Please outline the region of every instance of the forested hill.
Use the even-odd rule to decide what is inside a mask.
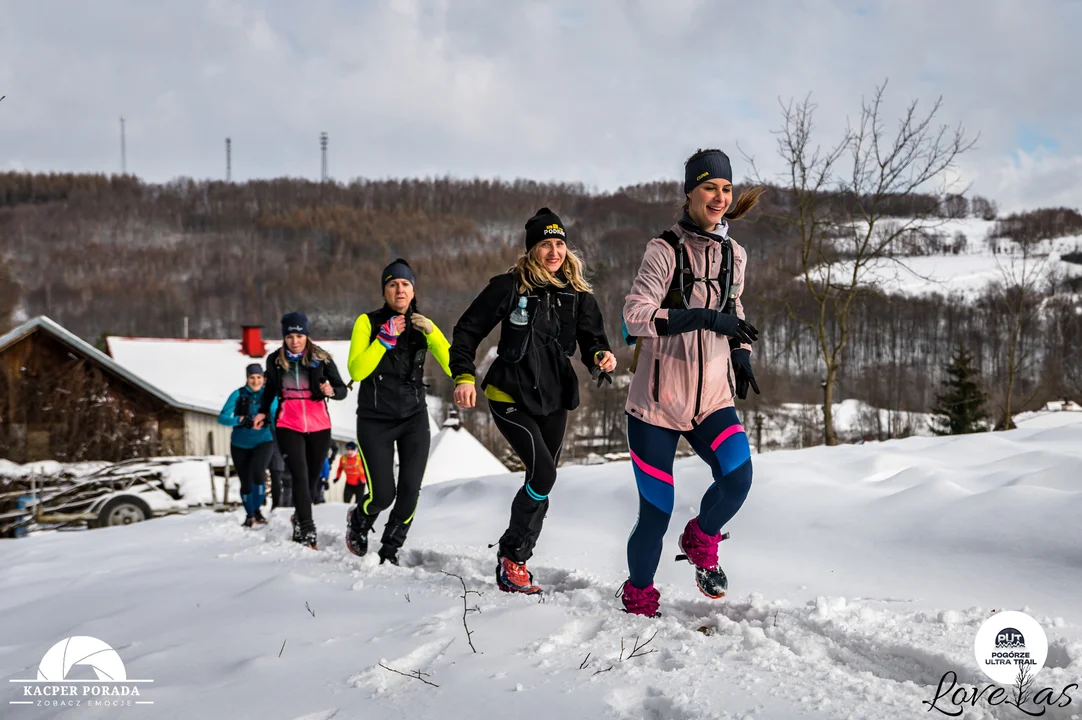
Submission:
[[[568,224],[570,240],[587,258],[613,343],[619,339],[620,309],[647,240],[669,226],[679,214],[682,198],[679,182],[659,182],[598,194],[581,185],[446,179],[361,181],[345,184],[286,179],[232,183],[180,180],[164,185],[145,184],[134,177],[6,173],[0,181],[0,318],[46,314],[91,342],[104,333],[143,336],[179,336],[187,316],[191,337],[237,337],[241,324],[263,324],[273,338],[282,312],[299,308],[310,314],[314,336],[346,338],[355,316],[380,304],[379,270],[394,257],[406,257],[417,270],[420,308],[447,330],[489,277],[505,270],[521,251],[523,222],[542,206],[552,207]],[[939,371],[957,342],[975,343],[994,385],[999,328],[994,293],[963,304],[936,294],[904,298],[869,288],[852,327],[852,359],[840,377],[841,396],[862,398],[881,407],[928,408]],[[799,320],[816,309],[803,301],[803,284],[795,281],[800,257],[800,238],[791,222],[793,195],[771,186],[751,219],[735,222],[730,233],[747,249],[750,260],[744,303],[750,319],[765,332],[757,351],[757,370],[770,402],[820,400],[816,342]],[[1082,234],[1082,217],[1070,210],[1049,210],[1001,219],[1001,234],[1026,235],[1039,225],[1045,236]],[[1072,349],[1078,321],[1053,312],[1057,332],[1040,334],[1042,362],[1033,368],[1032,388],[1046,383],[1045,368],[1063,364]],[[995,204],[986,199],[952,197],[937,210],[943,217],[996,219]],[[901,217],[925,211],[936,199],[916,194],[887,204],[886,214]],[[908,254],[958,253],[948,229],[943,235],[905,247]],[[1066,277],[1057,290],[1078,293],[1077,279]],[[1063,381],[1045,388],[1051,398],[1066,392]],[[857,200],[840,197],[830,201],[840,206]]]

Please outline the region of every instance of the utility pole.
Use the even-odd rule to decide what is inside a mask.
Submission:
[[[327,182],[328,178],[327,152],[328,140],[328,132],[320,132],[320,140],[322,163],[321,182]]]
[[[121,151],[121,155],[122,175],[126,175],[126,151],[125,128],[125,119],[122,115],[120,118],[120,129]]]

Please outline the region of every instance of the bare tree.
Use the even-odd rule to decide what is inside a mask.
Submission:
[[[1043,286],[1048,277],[1047,254],[1042,255],[1038,252],[1040,241],[1028,236],[1014,237],[1020,253],[998,253],[994,256],[999,271],[1002,284],[1002,298],[1008,329],[1005,370],[1005,389],[1000,426],[1005,430],[1012,429],[1012,406],[1020,377],[1029,367],[1034,355],[1034,345],[1026,341],[1025,332],[1035,319],[1034,310],[1043,297]]]
[[[1020,663],[1014,685],[1015,695],[1014,700],[1007,703],[1011,704],[1020,709],[1028,715],[1034,714],[1021,708],[1029,699],[1034,679],[1034,675],[1030,670],[1030,666],[1025,664]]]
[[[950,194],[944,200],[942,211],[947,218],[966,218],[969,213],[969,202],[961,194]]]
[[[981,196],[974,196],[970,203],[972,215],[987,221],[991,221],[996,219],[998,212],[997,204],[993,201]]]
[[[963,129],[932,125],[942,105],[939,98],[925,114],[918,114],[918,101],[910,102],[893,134],[886,131],[883,104],[885,83],[863,102],[856,123],[850,123],[837,144],[824,150],[814,140],[816,128],[812,120],[817,107],[809,99],[783,104],[783,124],[778,132],[778,150],[785,164],[785,180],[796,204],[787,220],[795,225],[801,248],[798,272],[812,301],[810,314],[790,305],[790,312],[813,334],[824,369],[824,443],[837,444],[832,411],[836,382],[850,338],[850,315],[856,301],[875,285],[869,281],[868,272],[882,263],[903,263],[892,249],[897,240],[929,233],[944,222],[941,209],[955,190],[947,178],[960,155],[972,148],[976,139],[968,139]],[[901,206],[907,207],[906,217],[889,217]]]

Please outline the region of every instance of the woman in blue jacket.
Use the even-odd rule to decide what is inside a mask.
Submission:
[[[233,427],[231,438],[231,454],[240,480],[242,501],[246,512],[244,527],[267,524],[259,508],[264,504],[266,472],[271,460],[274,448],[271,423],[259,429],[253,429],[253,418],[259,412],[264,382],[264,372],[261,364],[250,364],[246,369],[247,383],[230,395],[218,417],[219,424]],[[277,408],[277,397],[272,404],[271,415],[273,419]]]

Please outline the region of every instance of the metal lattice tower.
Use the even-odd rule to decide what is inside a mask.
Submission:
[[[328,132],[321,132],[320,135],[321,157],[322,162],[321,171],[321,182],[326,182],[328,178],[327,149],[328,143]]]
[[[126,176],[126,150],[125,127],[125,119],[122,115],[120,118],[120,129],[121,151],[121,158],[122,174]]]

